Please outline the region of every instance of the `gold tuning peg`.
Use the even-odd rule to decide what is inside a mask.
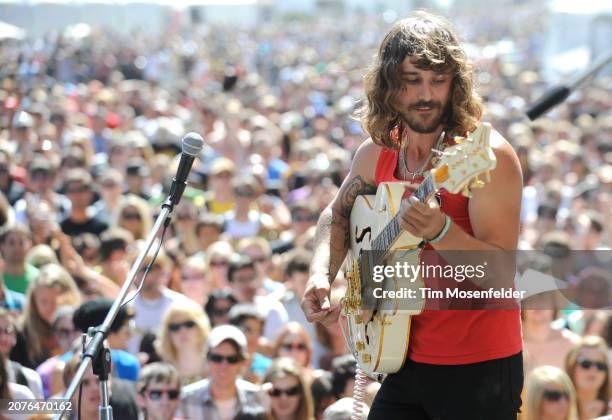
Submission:
[[[464,138],[460,136],[455,136],[454,139],[455,144],[460,144],[462,143]]]
[[[470,198],[472,195],[469,189],[469,187],[467,183],[466,185],[464,185],[462,193],[463,196],[466,197]]]
[[[484,187],[485,184],[484,181],[480,180],[478,177],[478,175],[476,175],[470,184],[470,188],[480,188]]]

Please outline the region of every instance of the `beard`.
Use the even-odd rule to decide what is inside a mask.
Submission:
[[[449,102],[443,105],[440,101],[420,101],[410,105],[407,111],[400,112],[402,121],[412,130],[417,133],[424,134],[429,134],[435,132],[442,123],[446,122],[448,116]],[[427,108],[427,112],[420,111],[420,109],[424,109]]]

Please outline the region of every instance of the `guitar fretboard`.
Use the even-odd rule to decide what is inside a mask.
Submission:
[[[393,218],[385,227],[374,240],[372,243],[372,250],[384,251],[389,250],[402,231],[402,228],[399,222],[399,212]],[[430,172],[416,190],[412,194],[422,202],[426,202],[435,191],[435,187],[432,175]]]

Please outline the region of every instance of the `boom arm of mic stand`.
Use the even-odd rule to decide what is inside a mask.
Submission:
[[[602,55],[589,66],[586,70],[579,74],[572,80],[565,85],[560,85],[553,88],[546,93],[529,108],[526,113],[530,120],[534,120],[555,106],[562,102],[579,86],[587,79],[591,76],[595,74],[612,60],[612,49],[605,54]]]
[[[132,284],[151,248],[162,226],[170,221],[169,216],[173,207],[168,201],[162,207],[152,230],[147,238],[144,248],[138,256],[131,268],[127,278],[122,287],[117,298],[114,301],[104,321],[100,327],[96,329],[94,336],[87,345],[83,358],[75,375],[63,397],[65,400],[71,400],[77,389],[89,365],[94,357],[102,350],[103,343],[118,312],[121,305],[125,299]],[[55,416],[53,420],[61,420],[65,410]]]

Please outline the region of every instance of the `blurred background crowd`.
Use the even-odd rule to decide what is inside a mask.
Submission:
[[[34,37],[0,40],[0,271],[0,390],[3,398],[49,398],[63,392],[78,367],[81,333],[101,323],[138,253],[167,194],[177,166],[181,137],[190,130],[203,135],[206,144],[190,175],[188,188],[174,214],[162,248],[143,283],[142,291],[119,313],[108,340],[113,356],[112,401],[116,418],[291,419],[344,419],[350,412],[355,365],[338,326],[311,325],[305,319],[299,305],[308,275],[315,224],[349,170],[352,154],[367,136],[352,115],[363,95],[361,79],[379,43],[399,13],[388,11],[341,14],[329,13],[264,21],[248,28],[178,16],[157,36],[139,30],[124,34],[108,28],[83,25]],[[513,9],[485,10],[470,3],[441,10],[455,25],[477,67],[476,84],[485,102],[485,117],[515,148],[522,165],[524,181],[520,250],[544,250],[543,270],[579,249],[609,259],[612,240],[612,80],[604,75],[592,80],[552,113],[531,123],[524,116],[525,107],[541,94],[548,83],[541,62],[544,14],[539,2],[504,2]],[[552,303],[523,312],[526,380],[523,404],[524,418],[588,419],[608,413],[612,318],[609,311],[557,307]],[[587,266],[565,272],[565,281],[585,286],[581,296],[587,301],[610,305],[610,271]],[[97,418],[98,380],[88,372],[83,386],[82,418]],[[341,274],[333,286],[332,301],[338,302],[345,292]],[[373,381],[366,387],[366,403],[370,404],[379,384]]]

